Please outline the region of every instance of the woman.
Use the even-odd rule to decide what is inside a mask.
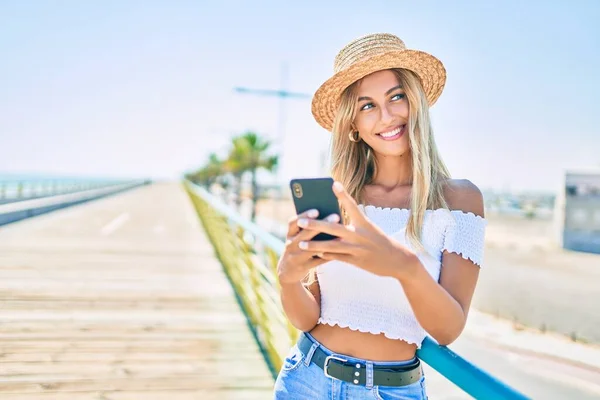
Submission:
[[[356,39],[341,50],[335,60],[335,74],[318,89],[313,99],[312,110],[317,122],[332,133],[332,175],[335,181],[333,189],[340,202],[343,216],[328,216],[327,220],[317,220],[313,209],[290,221],[286,247],[278,265],[283,307],[291,323],[303,332],[286,359],[275,385],[275,399],[427,399],[421,365],[415,354],[427,333],[443,346],[455,341],[464,328],[482,260],[486,221],[481,192],[471,181],[451,179],[435,145],[428,111],[441,93],[445,83],[445,70],[441,62],[427,53],[406,49],[401,39],[389,34],[373,34]],[[340,237],[331,241],[310,241],[320,231]]]

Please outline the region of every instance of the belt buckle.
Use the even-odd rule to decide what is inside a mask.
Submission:
[[[340,380],[339,379],[330,375],[328,372],[328,369],[329,361],[333,359],[342,362],[347,362],[347,359],[342,358],[338,356],[332,355],[328,355],[325,359],[323,368],[325,376],[329,378],[336,379]]]

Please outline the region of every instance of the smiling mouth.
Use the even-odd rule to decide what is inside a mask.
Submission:
[[[396,129],[390,131],[378,134],[376,135],[378,136],[385,140],[392,140],[396,139],[400,137],[405,133],[406,129],[406,124],[398,126]]]

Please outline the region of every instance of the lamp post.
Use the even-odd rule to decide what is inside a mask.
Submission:
[[[287,85],[287,79],[288,73],[287,66],[284,62],[281,67],[281,85],[279,90],[269,89],[254,89],[243,87],[234,87],[234,91],[241,94],[249,94],[253,95],[279,98],[277,137],[275,142],[278,147],[278,152],[280,163],[277,175],[277,184],[281,184],[281,167],[283,160],[285,129],[285,101],[288,99],[310,99],[311,95],[309,94],[296,92],[291,92],[285,89]]]

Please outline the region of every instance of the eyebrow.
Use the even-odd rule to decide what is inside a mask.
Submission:
[[[402,89],[402,85],[398,85],[394,87],[393,87],[387,91],[386,92],[385,94],[386,96],[390,94],[394,91],[398,89]],[[363,97],[359,97],[357,101],[359,102],[365,100],[372,100],[370,97],[366,96],[361,96]]]

